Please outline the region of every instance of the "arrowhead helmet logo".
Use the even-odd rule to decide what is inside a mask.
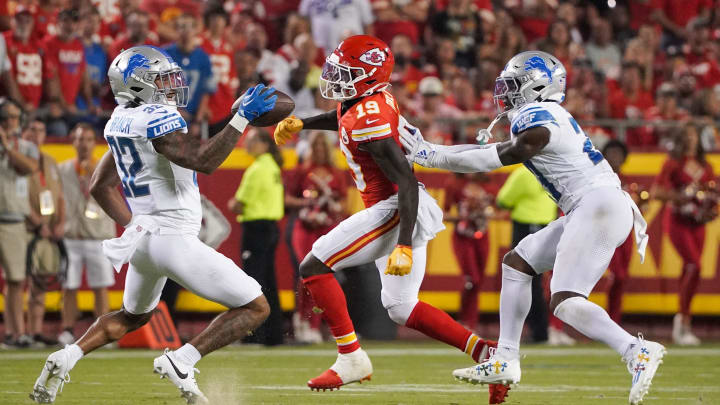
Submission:
[[[359,60],[365,63],[376,66],[381,66],[385,62],[387,58],[385,52],[378,48],[374,48],[367,51],[359,57]]]

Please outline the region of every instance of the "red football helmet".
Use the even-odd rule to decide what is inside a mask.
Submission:
[[[323,97],[341,101],[366,96],[386,88],[389,84],[391,75],[394,65],[394,57],[387,44],[377,38],[366,35],[357,35],[349,37],[340,43],[333,53],[326,58],[319,84],[320,90]]]

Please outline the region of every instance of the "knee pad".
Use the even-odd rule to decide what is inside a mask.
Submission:
[[[396,299],[389,297],[385,294],[381,293],[381,299],[384,307],[387,311],[390,318],[392,320],[397,324],[404,326],[406,323],[418,301],[418,299],[408,300]]]

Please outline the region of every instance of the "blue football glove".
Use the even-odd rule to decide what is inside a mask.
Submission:
[[[266,87],[262,84],[257,85],[249,88],[241,99],[238,106],[237,114],[251,121],[259,117],[265,113],[274,109],[277,98],[277,95],[274,95],[275,89],[272,87]]]

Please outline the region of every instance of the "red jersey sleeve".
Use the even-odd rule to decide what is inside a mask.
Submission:
[[[398,106],[393,97],[388,93],[384,92],[380,92],[365,98],[353,106],[350,111],[355,114],[355,121],[349,134],[353,141],[357,143],[363,143],[391,137],[398,138],[398,134],[397,130],[399,117]]]

